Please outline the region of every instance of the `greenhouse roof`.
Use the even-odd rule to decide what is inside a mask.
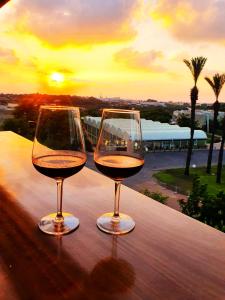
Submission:
[[[190,139],[190,127],[180,127],[177,125],[172,125],[165,123],[155,122],[151,120],[141,119],[142,132],[143,140],[146,141],[174,140],[186,140]],[[132,120],[128,119],[113,119],[113,127],[114,125],[113,131],[115,132],[117,129],[115,126],[115,122],[118,128],[118,134],[122,130],[126,131],[126,129],[129,129],[131,124]],[[84,122],[89,125],[98,128],[100,127],[101,117],[88,117],[90,116],[84,118]],[[208,138],[205,132],[201,130],[195,130],[194,135],[194,139],[202,139],[204,140]],[[112,120],[108,119],[107,123],[112,126]]]

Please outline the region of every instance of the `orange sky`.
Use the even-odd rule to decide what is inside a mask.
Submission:
[[[0,92],[25,93],[36,92],[58,94],[71,94],[108,97],[119,96],[123,98],[140,99],[155,99],[181,101],[189,101],[189,91],[193,84],[191,74],[183,62],[184,58],[188,59],[194,56],[206,56],[208,60],[198,84],[200,91],[199,102],[212,102],[214,98],[212,91],[203,76],[211,76],[217,72],[221,73],[225,72],[225,2],[216,0],[175,0],[171,1],[163,0],[69,0],[12,0],[0,10]],[[221,94],[221,101],[225,99],[225,87]]]

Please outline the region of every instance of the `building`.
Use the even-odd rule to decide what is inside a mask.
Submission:
[[[8,102],[7,107],[8,110],[12,110],[12,111],[16,109],[19,105],[20,104],[14,103],[9,103]]]
[[[145,107],[165,107],[168,105],[164,102],[162,102],[154,100],[148,99],[150,100],[144,101],[140,101],[139,104],[140,106]]]
[[[155,122],[151,120],[141,119],[142,132],[142,136],[144,145],[146,151],[154,151],[177,150],[186,149],[190,138],[190,128],[186,127],[181,127],[177,125],[172,125],[165,123]],[[85,130],[92,144],[96,145],[100,126],[101,118],[99,117],[91,117],[89,116],[84,118],[84,122]],[[195,130],[194,135],[194,148],[205,148],[206,144],[207,136],[205,132],[201,130]],[[110,132],[112,132],[115,137],[119,139],[125,134],[120,127],[117,128],[112,126],[109,121]]]
[[[195,119],[198,123],[198,125],[202,128],[203,126],[207,126],[207,131],[209,131],[209,121],[214,119],[214,111],[212,110],[196,110],[195,113]],[[174,122],[178,122],[176,121],[183,115],[186,117],[190,118],[191,112],[190,108],[186,110],[177,110],[173,112],[173,118],[172,118]],[[223,119],[225,114],[224,112],[219,112],[218,115],[218,119],[219,121]]]

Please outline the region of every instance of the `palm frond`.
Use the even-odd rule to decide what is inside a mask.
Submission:
[[[205,80],[209,83],[213,90],[217,100],[218,100],[219,95],[223,86],[225,82],[225,74],[220,74],[216,73],[211,80],[209,77],[205,77]]]
[[[215,91],[214,88],[214,83],[209,77],[205,77],[206,82],[207,81],[214,91]]]
[[[196,58],[192,58],[190,61],[185,59],[183,60],[184,62],[190,70],[192,74],[195,84],[196,85],[198,78],[207,60],[207,58],[203,57],[194,57]]]
[[[201,72],[207,60],[205,57],[194,57],[196,58],[192,58],[191,60],[193,67],[194,73],[194,77],[195,85]]]
[[[193,68],[191,62],[188,60],[184,59],[183,61],[187,66],[190,70],[193,75]]]

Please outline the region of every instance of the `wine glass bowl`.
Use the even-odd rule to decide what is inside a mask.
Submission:
[[[68,213],[62,212],[62,205],[63,183],[64,179],[73,175],[80,171],[86,163],[86,155],[80,119],[79,109],[75,107],[63,106],[41,106],[40,109],[33,146],[32,157],[32,162],[36,170],[42,174],[56,180],[57,186],[57,212],[48,215],[40,220],[39,227],[43,232],[54,235],[60,235],[68,233],[76,229],[79,225],[79,219]]]
[[[119,235],[129,232],[134,229],[135,223],[131,217],[125,214],[119,213],[120,188],[122,180],[126,178],[134,175],[140,171],[144,164],[144,158],[143,154],[140,115],[139,111],[131,110],[109,109],[104,109],[103,111],[99,134],[98,140],[95,151],[94,156],[95,165],[100,172],[109,177],[115,181],[115,193],[114,212],[103,214],[97,221],[97,225],[103,232]]]

